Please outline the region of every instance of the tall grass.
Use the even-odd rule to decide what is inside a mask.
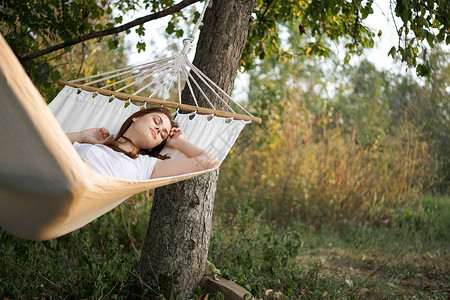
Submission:
[[[271,112],[263,126],[254,126],[241,137],[244,141],[237,145],[228,158],[221,172],[217,200],[224,211],[234,211],[242,195],[251,194],[256,198],[256,209],[264,210],[270,220],[280,224],[289,225],[294,220],[301,220],[319,226],[326,220],[337,226],[347,222],[387,222],[390,211],[420,198],[424,182],[432,180],[434,168],[430,163],[427,144],[418,140],[414,128],[406,124],[392,130],[390,137],[383,140],[374,138],[369,145],[362,145],[358,139],[358,132],[356,128],[348,129],[341,125],[342,120],[334,114],[333,106],[325,104],[320,114],[316,114],[299,105],[297,101],[290,101]]]

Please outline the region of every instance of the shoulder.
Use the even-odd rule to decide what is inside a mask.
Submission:
[[[139,171],[140,177],[139,175],[139,179],[146,180],[146,179],[150,179],[156,164],[158,160],[157,158],[146,155],[140,155],[135,159],[133,159],[134,162]]]
[[[159,160],[158,158],[147,155],[139,154],[137,158],[134,160],[140,161],[138,162],[150,163],[154,164]]]

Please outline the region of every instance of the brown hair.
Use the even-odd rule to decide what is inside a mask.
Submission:
[[[132,158],[137,158],[139,154],[147,155],[161,159],[167,159],[171,157],[165,155],[161,155],[160,153],[164,146],[167,138],[160,144],[152,149],[142,149],[138,152],[137,148],[132,141],[122,135],[128,130],[131,125],[134,118],[138,118],[148,114],[157,112],[165,114],[169,118],[172,127],[178,127],[178,124],[172,120],[171,112],[167,109],[162,107],[153,107],[151,108],[141,109],[130,116],[122,125],[120,129],[115,138],[111,141],[104,144],[107,146],[116,151],[123,153]],[[119,146],[118,139],[122,138],[121,137],[131,142],[134,146],[134,150],[130,152],[122,150]]]

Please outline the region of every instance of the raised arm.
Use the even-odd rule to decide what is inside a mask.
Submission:
[[[102,144],[109,141],[113,139],[113,135],[110,135],[110,134],[106,128],[102,127],[103,128],[97,128],[87,129],[82,131],[70,133],[66,133],[67,136],[73,145],[74,142],[84,143],[97,144]]]
[[[178,150],[187,156],[187,158],[168,160],[158,160],[154,168],[151,178],[156,178],[172,176],[211,169],[217,167],[219,163],[217,158],[215,156],[184,139],[184,135],[181,129],[177,128],[173,128],[167,141],[167,145]]]

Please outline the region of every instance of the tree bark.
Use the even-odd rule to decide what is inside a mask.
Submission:
[[[187,299],[203,277],[208,252],[215,191],[219,172],[215,171],[186,181],[156,189],[147,232],[143,247],[138,272],[141,279],[167,298],[171,295],[178,299]],[[250,26],[251,14],[255,4],[255,0],[214,0],[212,7],[207,9],[203,22],[204,26],[201,31],[195,57],[193,63],[226,92],[231,94]],[[183,92],[183,103],[192,103],[187,88]],[[198,97],[199,105],[206,105]],[[216,107],[221,107],[216,99]]]

